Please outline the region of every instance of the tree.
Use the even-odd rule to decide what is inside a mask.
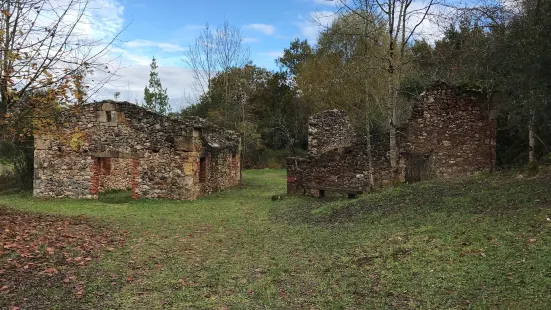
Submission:
[[[55,105],[66,106],[73,104],[75,97],[79,103],[87,98],[77,98],[82,93],[73,87],[80,83],[80,89],[86,89],[87,96],[92,95],[113,76],[114,70],[105,64],[109,47],[118,34],[114,38],[90,39],[84,38],[78,27],[90,7],[92,0],[75,0],[59,1],[37,0],[0,0],[0,44],[2,48],[0,54],[0,133],[5,139],[15,130],[8,130],[10,126],[17,126],[16,122],[22,120],[12,116],[16,113],[21,116],[39,118],[48,117],[36,109],[31,100],[25,100],[40,91],[55,92],[56,99],[50,102]],[[82,77],[89,73],[94,73],[95,77],[91,84],[84,85]],[[76,77],[81,82],[73,83]],[[14,111],[16,105],[18,110]]]
[[[412,6],[415,0],[338,0],[340,4],[340,11],[357,16],[365,21],[366,25],[378,20],[386,23],[384,39],[380,43],[386,45],[384,56],[379,63],[387,72],[387,96],[386,101],[390,151],[390,166],[397,182],[398,172],[397,129],[399,125],[399,115],[398,111],[400,100],[399,93],[406,69],[406,50],[411,41],[418,35],[417,30],[426,18],[437,1],[430,0],[417,7]],[[365,39],[378,40],[378,32],[364,32]],[[416,4],[421,3],[417,0]]]
[[[151,65],[149,85],[145,87],[144,92],[144,102],[143,107],[149,110],[163,115],[167,115],[171,110],[168,100],[167,89],[163,89],[157,70],[158,68],[157,63],[155,58],[153,57]]]
[[[224,21],[222,25],[218,27],[214,33],[211,29],[208,23],[192,45],[188,49],[184,54],[183,62],[193,70],[194,84],[198,91],[204,96],[210,88],[212,79],[221,72],[228,73],[233,68],[241,68],[247,64],[249,60],[249,50],[243,43],[243,37],[240,29],[230,25],[228,21]],[[225,93],[229,93],[229,80],[225,77]]]
[[[289,72],[292,76],[296,76],[300,65],[304,63],[313,53],[312,48],[306,40],[301,41],[301,40],[297,38],[293,41],[292,41],[289,48],[285,48],[282,56],[277,58],[276,62],[282,70],[283,69]]]
[[[60,1],[38,0],[0,0],[0,157],[10,160],[17,168],[19,175],[26,184],[32,180],[33,158],[33,137],[56,127],[56,114],[63,109],[76,109],[113,77],[116,71],[116,66],[110,63],[109,55],[110,47],[120,32],[101,38],[95,38],[85,34],[82,27],[90,13],[93,0],[68,0]]]
[[[184,53],[184,58],[181,60],[192,69],[194,85],[197,91],[202,95],[208,91],[210,87],[210,81],[216,74],[218,70],[218,65],[216,59],[216,49],[215,36],[212,32],[208,23],[207,23],[201,33],[194,41],[194,45],[190,45],[188,49]]]
[[[366,147],[365,151],[367,155],[369,169],[368,173],[370,182],[373,187],[374,181],[372,163],[372,131],[389,132],[384,121],[383,105],[386,94],[385,88],[386,72],[380,65],[380,61],[384,56],[384,51],[381,43],[384,38],[381,23],[373,19],[368,23],[366,19],[360,18],[354,14],[344,14],[337,17],[330,27],[321,33],[318,43],[313,52],[303,63],[299,64],[296,79],[298,87],[306,100],[314,104],[316,110],[339,108],[347,111],[358,133],[365,137]],[[367,34],[374,38],[379,38],[375,40],[369,38]]]
[[[507,91],[507,96],[503,96],[504,106],[510,113],[516,114],[520,121],[519,126],[528,138],[528,162],[534,162],[538,159],[537,148],[537,141],[545,144],[540,135],[546,131],[550,132],[548,119],[551,115],[550,103],[551,95],[551,58],[550,54],[551,46],[549,39],[551,32],[551,5],[549,1],[533,0],[519,1],[519,12],[512,17],[507,24],[505,35],[500,38],[504,39],[498,47],[501,53],[499,60],[502,65],[509,69],[501,74],[505,79],[503,83]]]

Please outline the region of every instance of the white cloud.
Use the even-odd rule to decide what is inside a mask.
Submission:
[[[162,42],[151,41],[149,40],[138,39],[136,40],[135,40],[124,43],[124,46],[128,48],[151,48],[151,47],[159,49],[165,52],[181,52],[186,50],[187,49],[177,44]]]
[[[283,51],[267,51],[269,52],[264,52],[260,53],[260,55],[273,57],[274,58],[278,58],[283,56]]]
[[[428,7],[428,0],[421,0],[419,1],[415,1],[411,4],[406,24],[406,33],[408,34],[413,32],[412,38],[417,39],[424,39],[429,42],[433,42],[442,37],[443,33],[442,29],[433,17],[436,10],[443,9],[435,5]],[[426,17],[427,8],[429,9]]]
[[[262,32],[263,33],[269,35],[271,35],[275,33],[275,28],[273,25],[265,24],[250,24],[243,27],[246,29],[251,29]]]
[[[243,37],[243,42],[246,43],[255,43],[260,42],[260,40],[256,38],[246,37],[244,39]]]
[[[332,6],[336,5],[336,1],[334,0],[313,0],[314,5],[315,4],[322,5],[327,5]]]
[[[149,83],[149,75],[150,69],[148,65],[133,65],[119,70],[117,80],[110,83],[103,88],[93,99],[97,100],[108,99],[113,99],[116,92],[120,92],[119,100],[128,101],[134,103],[138,101],[140,104],[143,100],[144,87]],[[178,111],[183,107],[196,100],[197,96],[192,86],[193,74],[191,69],[179,67],[167,67],[159,66],[158,71],[163,87],[167,89],[170,104],[173,111]]]
[[[330,26],[337,16],[336,12],[326,11],[316,11],[314,12],[310,12],[307,18],[299,16],[300,22],[296,23],[299,28],[302,37],[306,38],[311,44],[316,42],[321,31],[322,31]]]
[[[123,16],[125,7],[116,0],[96,0],[87,10],[87,14],[84,15],[77,25],[76,33],[81,33],[84,35],[88,35],[96,39],[111,38],[118,34],[124,27],[124,21]]]

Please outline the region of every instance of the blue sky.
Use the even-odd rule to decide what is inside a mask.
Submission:
[[[238,0],[229,1],[217,0],[134,0],[124,2],[124,20],[131,23],[127,30],[123,33],[121,39],[130,43],[135,40],[145,40],[173,44],[184,48],[190,45],[207,22],[212,26],[220,25],[225,19],[230,23],[242,29],[246,44],[250,47],[252,60],[259,65],[270,68],[275,70],[274,58],[287,47],[290,41],[297,37],[314,40],[318,29],[310,19],[311,15],[331,8],[331,3],[318,0],[282,0],[278,1]],[[160,49],[151,48],[150,52],[158,51],[160,55],[170,58],[167,65],[175,65],[172,57],[180,55],[177,51],[167,52]]]
[[[157,59],[160,67],[159,72],[163,86],[167,87],[172,107],[176,110],[192,101],[196,95],[191,87],[191,72],[181,60],[184,51],[196,38],[207,22],[214,28],[226,20],[232,25],[241,28],[246,43],[250,49],[250,58],[257,65],[273,70],[278,70],[274,60],[278,57],[294,38],[307,39],[314,44],[321,26],[314,19],[326,24],[332,20],[334,8],[333,3],[322,0],[286,0],[272,1],[250,0],[97,0],[93,10],[97,25],[101,25],[101,31],[107,33],[126,28],[119,37],[112,54],[117,55],[121,65],[117,79],[105,88],[97,97],[110,97],[116,91],[121,92],[120,100],[141,101],[143,94],[143,89],[148,82],[149,64],[154,55]]]

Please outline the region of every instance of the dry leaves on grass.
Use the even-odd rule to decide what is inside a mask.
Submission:
[[[74,273],[76,267],[83,267],[96,258],[103,249],[111,249],[124,243],[122,235],[103,228],[99,228],[90,220],[85,217],[64,217],[52,215],[28,213],[0,207],[0,289],[0,295],[7,294],[12,290],[22,286],[27,281],[37,282],[37,278],[43,277],[46,284],[53,277],[67,284],[76,280]],[[84,290],[82,284],[75,287],[77,296],[82,296]]]

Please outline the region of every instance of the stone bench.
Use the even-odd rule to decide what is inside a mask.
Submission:
[[[303,184],[304,188],[307,189],[317,190],[319,191],[319,195],[320,199],[325,197],[325,191],[336,192],[344,193],[348,194],[348,198],[352,199],[353,198],[357,198],[358,195],[363,193],[363,190],[354,189],[346,188],[337,188],[333,187],[321,186],[309,184]]]

